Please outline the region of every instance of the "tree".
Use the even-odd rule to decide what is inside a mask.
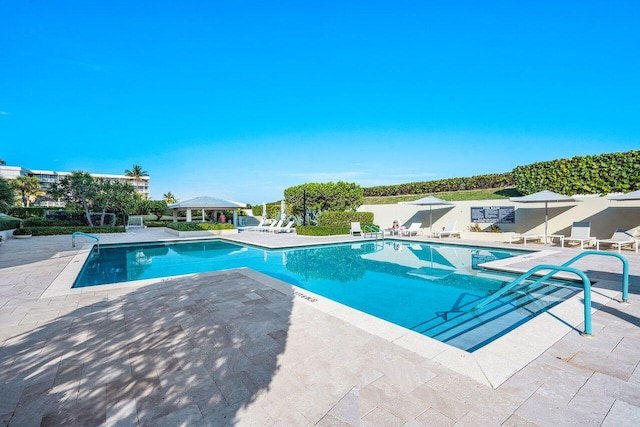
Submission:
[[[21,195],[23,207],[28,207],[31,201],[36,199],[35,197],[45,193],[41,191],[40,182],[37,177],[29,176],[19,176],[11,182],[13,186]]]
[[[7,163],[2,159],[0,157],[0,165],[4,165]]]
[[[60,180],[58,184],[53,186],[51,192],[54,197],[58,197],[64,200],[69,204],[77,208],[81,208],[84,212],[89,226],[94,226],[90,214],[90,207],[99,190],[99,186],[95,179],[87,172],[77,171],[72,171],[71,175],[66,176]]]
[[[174,204],[178,202],[178,199],[170,192],[168,192],[163,195],[163,199],[166,203],[167,205],[172,204]]]
[[[315,211],[319,212],[328,211],[355,211],[364,201],[364,191],[362,187],[354,183],[350,183],[339,181],[336,183],[309,183],[288,188],[284,190],[285,201],[292,214],[299,214],[303,212],[303,193],[306,198],[306,209],[309,211]]]
[[[163,215],[167,214],[167,203],[163,200],[154,200],[150,202],[150,207],[149,212],[157,216],[156,221],[160,221]]]
[[[141,166],[139,165],[134,165],[131,170],[127,169],[124,172],[126,176],[133,177],[138,181],[143,177],[144,177],[148,176],[148,172],[143,170]]]
[[[8,181],[0,177],[0,212],[7,212],[9,208],[13,206],[15,199],[15,195],[14,188],[10,185]]]

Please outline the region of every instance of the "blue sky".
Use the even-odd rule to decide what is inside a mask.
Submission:
[[[285,188],[307,182],[350,181],[365,187],[509,171],[518,165],[573,156],[640,149],[640,1],[258,1],[224,2],[183,0],[125,1],[5,1],[0,4],[0,157],[8,163],[34,169],[83,170],[98,173],[120,173],[138,163],[151,175],[151,197],[157,199],[169,190],[181,200],[206,194],[254,204],[281,199]]]

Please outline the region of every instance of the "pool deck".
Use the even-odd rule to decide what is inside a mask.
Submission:
[[[574,297],[474,353],[464,352],[248,269],[233,270],[146,281],[140,283],[70,290],[69,272],[78,266],[89,242],[72,248],[69,235],[6,240],[0,247],[0,415],[2,426],[74,425],[237,426],[465,426],[614,426],[635,425],[640,416],[640,255],[623,249],[630,266],[630,304],[620,303],[621,261],[613,257],[586,257],[574,264],[593,280],[593,337],[581,337],[583,316],[581,296]],[[223,238],[273,248],[322,243],[363,241],[360,237],[340,236],[325,238],[243,231]],[[496,268],[523,271],[540,263],[559,264],[580,253],[579,249],[487,243],[486,246],[540,250],[524,259],[499,261]],[[177,240],[160,229],[142,229],[122,234],[100,235],[101,243]],[[479,245],[483,243],[454,239],[435,240],[417,236],[410,240]]]

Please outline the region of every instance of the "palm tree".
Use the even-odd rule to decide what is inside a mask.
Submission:
[[[168,205],[170,204],[174,204],[178,202],[178,199],[170,192],[167,193],[163,195],[163,199]]]
[[[125,175],[130,177],[134,177],[136,180],[140,180],[141,178],[149,175],[147,171],[144,171],[140,165],[134,165],[131,170],[127,169],[124,172]]]
[[[30,204],[32,198],[35,199],[34,197],[45,193],[41,192],[40,182],[37,177],[29,176],[20,176],[13,180],[12,183],[13,187],[20,192],[23,206],[27,208]]]
[[[0,212],[7,212],[10,207],[14,204],[15,193],[13,187],[4,179],[0,177]]]

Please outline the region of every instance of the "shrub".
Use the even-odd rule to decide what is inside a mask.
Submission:
[[[33,234],[30,228],[17,228],[19,229],[15,229],[13,233],[14,236],[19,235],[17,236],[26,235],[31,235]]]
[[[17,229],[14,231],[14,235],[24,235],[31,234],[35,236],[58,235],[70,235],[78,231],[91,234],[108,233],[120,233],[125,231],[124,227],[109,227],[105,226],[101,227],[77,226],[58,226],[54,227],[29,227]]]
[[[1,217],[0,218],[0,231],[4,230],[8,230],[15,229],[19,228],[21,224],[21,220],[20,219],[7,216],[3,216]]]
[[[45,211],[49,209],[46,207],[12,207],[8,213],[12,216],[18,218],[25,219],[33,217],[44,217]]]
[[[159,221],[149,220],[145,220],[144,223],[145,226],[150,227],[166,227],[173,221]]]
[[[22,225],[24,227],[36,227],[59,226],[80,226],[84,225],[83,221],[77,220],[56,220],[48,219],[40,217],[34,217],[23,220]]]
[[[234,229],[233,224],[228,223],[206,222],[185,222],[181,223],[170,223],[165,226],[178,231],[187,231],[210,230],[215,230]]]
[[[350,230],[350,226],[308,226],[296,225],[296,235],[317,236],[325,236],[338,235],[349,234]]]
[[[468,177],[455,178],[393,185],[380,186],[364,188],[364,196],[368,197],[377,196],[391,196],[421,194],[437,193],[453,191],[468,190],[488,189],[510,187],[514,186],[514,178],[511,172],[505,173],[491,174]]]
[[[578,156],[568,159],[561,159],[530,164],[516,167],[513,171],[514,178],[517,189],[524,194],[531,194],[545,189],[567,195],[578,194],[605,194],[616,191],[625,192],[640,189],[640,149],[626,152],[586,156]]]
[[[350,231],[350,222],[360,222],[362,225],[367,224],[373,224],[374,220],[374,214],[371,212],[338,212],[327,211],[319,215],[318,222],[318,226],[339,227],[347,226],[347,233]]]

